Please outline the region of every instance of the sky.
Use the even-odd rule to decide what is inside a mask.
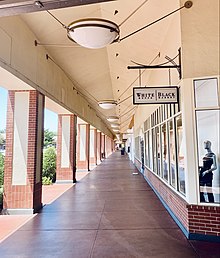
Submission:
[[[0,86],[0,130],[2,130],[6,128],[6,120],[7,102],[7,90],[6,90]],[[45,117],[44,128],[54,132],[57,132],[57,122],[58,124],[57,114],[46,109],[45,110]]]

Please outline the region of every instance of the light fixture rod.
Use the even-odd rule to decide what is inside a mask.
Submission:
[[[133,86],[134,83],[138,80],[139,76],[122,92],[118,98],[119,99],[123,96],[125,92],[127,92],[128,89]],[[151,61],[149,64],[149,65],[153,63],[159,56],[160,58],[160,51]],[[144,72],[143,70],[141,74],[142,74],[146,71],[144,69]]]
[[[125,113],[121,115],[120,114],[120,118],[124,116],[135,109],[136,107],[136,106],[132,108]]]
[[[72,45],[60,44],[46,43],[37,42],[37,40],[35,40],[35,46],[39,46],[54,47],[62,47],[69,48],[80,47],[77,45]]]
[[[47,9],[46,12],[54,18],[57,22],[61,24],[63,28],[68,29],[68,27],[64,24],[49,11]]]
[[[133,94],[124,99],[119,102],[118,101],[118,105],[124,102],[128,99],[133,96]]]
[[[49,11],[46,9],[45,9],[48,14],[54,18],[57,22],[61,24],[63,28],[68,29],[68,27],[64,24],[57,18]],[[44,8],[44,6],[42,2],[40,1],[35,1],[35,5],[39,7],[40,8]]]
[[[187,5],[186,4],[185,2],[184,6],[181,7],[175,10],[160,18],[152,22],[137,30],[127,35],[120,39],[120,41],[122,41],[127,38],[143,30],[144,29],[145,29],[156,23],[157,23],[162,20],[175,13],[179,11],[184,8],[189,8],[185,6]],[[192,1],[188,1],[186,2],[190,2]]]
[[[133,16],[143,5],[149,1],[150,0],[145,0],[142,4],[135,9],[124,21],[119,24],[119,27],[124,24],[127,20]]]

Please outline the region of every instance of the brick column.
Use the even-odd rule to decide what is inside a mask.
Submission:
[[[101,132],[97,132],[97,164],[100,164],[101,160]]]
[[[97,165],[97,150],[96,152],[97,148],[97,129],[94,128],[95,129],[91,128],[93,129],[90,129],[90,165],[94,166]]]
[[[80,169],[85,169],[89,171],[90,171],[90,164],[89,160],[90,152],[90,146],[89,148],[90,142],[90,125],[88,124],[78,124],[78,132],[77,151],[77,168]]]
[[[3,207],[7,213],[12,214],[26,213],[31,214],[38,210],[42,207],[41,196],[42,198],[42,160],[44,113],[44,96],[35,90],[29,91],[8,91],[8,98],[7,122],[6,131],[6,152],[5,161],[4,184],[4,194]]]
[[[59,114],[58,117],[58,125],[57,148],[57,161],[56,178],[56,182],[58,183],[66,181],[75,182],[76,182],[76,128],[77,116],[73,114],[70,115],[66,114]]]

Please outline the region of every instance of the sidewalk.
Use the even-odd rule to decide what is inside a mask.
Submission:
[[[26,223],[38,214],[33,214],[35,215],[0,215],[0,243],[4,240],[11,235]],[[75,184],[54,184],[52,185],[44,185],[42,191],[42,199],[43,205],[46,205],[51,203],[61,196],[64,193],[74,185]],[[78,173],[77,174],[77,181],[79,181],[83,178],[89,173],[87,172],[80,172]]]
[[[51,257],[56,258],[89,258],[148,258],[156,257],[165,258],[220,258],[220,243],[216,243],[187,240],[177,225],[170,216],[151,188],[147,183],[143,177],[129,160],[126,155],[122,156],[117,152],[106,159],[82,180],[73,187],[63,189],[63,193],[59,198],[54,201],[53,196],[49,197],[49,191],[56,193],[59,197],[58,188],[63,186],[55,185],[45,191],[48,195],[48,202],[53,202],[45,206],[40,213],[30,218],[24,218],[14,234],[7,238],[4,242],[0,243],[1,257],[8,258],[16,257],[39,258]],[[78,175],[83,172],[77,173],[77,180],[79,181]],[[21,227],[22,223],[26,224]]]

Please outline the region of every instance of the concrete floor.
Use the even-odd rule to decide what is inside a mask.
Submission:
[[[188,241],[167,212],[141,174],[135,175],[131,174],[137,171],[133,164],[128,160],[127,156],[121,156],[120,152],[116,152],[103,162],[83,179],[52,203],[45,206],[39,214],[30,220],[13,234],[0,244],[0,257],[15,257],[48,258],[46,257],[79,258],[93,257],[102,258],[160,257],[167,258],[189,257],[220,258],[220,244],[194,241]]]

